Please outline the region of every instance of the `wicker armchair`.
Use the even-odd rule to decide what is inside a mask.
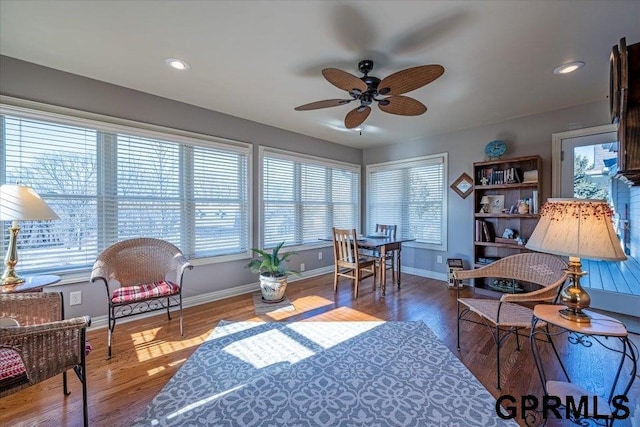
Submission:
[[[170,307],[179,307],[180,334],[183,335],[182,287],[184,270],[194,268],[176,246],[163,240],[151,238],[135,238],[113,244],[100,254],[94,264],[90,282],[102,282],[105,286],[108,304],[109,327],[108,332],[108,358],[112,357],[112,336],[117,319],[165,309],[169,320],[171,319]]]
[[[73,369],[82,384],[82,390],[84,425],[88,425],[86,368],[86,328],[92,323],[88,316],[80,317],[64,320],[62,294],[57,292],[21,293],[0,294],[0,318],[11,318],[17,320],[18,326],[0,327],[0,398],[11,394],[59,374],[63,374],[63,395],[69,395],[67,384],[67,370]]]
[[[496,345],[497,383],[497,389],[501,389],[500,376],[500,348],[504,340],[511,334],[515,334],[517,349],[520,350],[519,331],[530,328],[534,311],[521,303],[550,303],[555,301],[562,287],[568,276],[566,272],[567,263],[557,256],[541,253],[523,253],[506,257],[486,266],[471,270],[454,271],[455,285],[458,293],[457,304],[458,317],[457,330],[457,347],[460,351],[460,320],[469,321],[487,326],[491,332]],[[515,280],[539,285],[540,289],[525,293],[503,293],[499,300],[484,298],[461,298],[459,281],[473,278],[490,278]],[[544,322],[539,322],[538,327],[544,326]]]

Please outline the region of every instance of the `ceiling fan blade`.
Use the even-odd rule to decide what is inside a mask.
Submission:
[[[345,128],[352,129],[358,126],[364,122],[371,112],[371,108],[368,106],[365,107],[359,106],[348,113],[345,118]]]
[[[413,116],[421,115],[427,111],[427,107],[420,102],[412,98],[405,96],[393,96],[382,99],[378,104],[380,109],[385,112],[398,115]]]
[[[319,109],[332,107],[346,104],[352,101],[354,99],[330,99],[309,103],[293,108],[297,111],[303,111]]]
[[[444,72],[444,66],[433,64],[414,67],[396,72],[388,76],[381,81],[378,86],[378,93],[381,95],[399,95],[419,88],[439,78]]]
[[[359,78],[351,74],[336,68],[324,68],[322,73],[326,80],[335,86],[345,91],[350,92],[356,89],[364,93],[368,88],[367,84]]]

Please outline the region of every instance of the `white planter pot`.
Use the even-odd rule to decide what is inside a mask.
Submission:
[[[260,284],[262,295],[263,300],[266,302],[278,302],[284,299],[284,296],[287,285],[287,277],[276,277],[266,276],[260,275]]]

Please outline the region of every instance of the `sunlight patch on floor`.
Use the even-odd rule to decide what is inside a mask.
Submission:
[[[292,364],[315,354],[315,352],[297,341],[278,330],[270,330],[235,342],[224,348],[224,351],[253,366],[258,369],[271,365],[284,362]]]
[[[384,323],[380,321],[368,321],[364,322],[296,322],[289,325],[288,327],[297,333],[314,342],[326,349],[348,340],[360,334],[368,331]]]
[[[170,420],[182,414],[194,409],[218,398],[234,391],[241,389],[245,385],[243,384],[217,394],[216,394],[200,400],[196,402],[190,404],[184,407],[179,410],[174,412],[167,415],[166,419]],[[159,425],[155,420],[151,422],[151,425]]]
[[[309,321],[383,321],[385,320],[379,318],[349,307],[338,307],[334,309],[302,320],[302,322]]]
[[[313,295],[299,298],[292,301],[292,305],[295,307],[295,311],[286,311],[266,313],[267,316],[275,320],[281,320],[307,312],[329,306],[334,305],[334,301],[318,296]]]
[[[175,341],[165,341],[157,338],[157,333],[160,328],[138,332],[130,335],[131,340],[136,352],[137,359],[141,362],[147,361],[157,357],[190,348],[197,347],[205,341],[210,334],[210,331],[192,338]]]

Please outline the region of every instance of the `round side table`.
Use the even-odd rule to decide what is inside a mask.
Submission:
[[[0,286],[0,293],[25,292],[41,292],[45,286],[51,285],[56,283],[60,281],[60,277],[55,275],[35,275],[31,276],[24,276],[25,281],[22,283],[12,288],[8,288]]]

